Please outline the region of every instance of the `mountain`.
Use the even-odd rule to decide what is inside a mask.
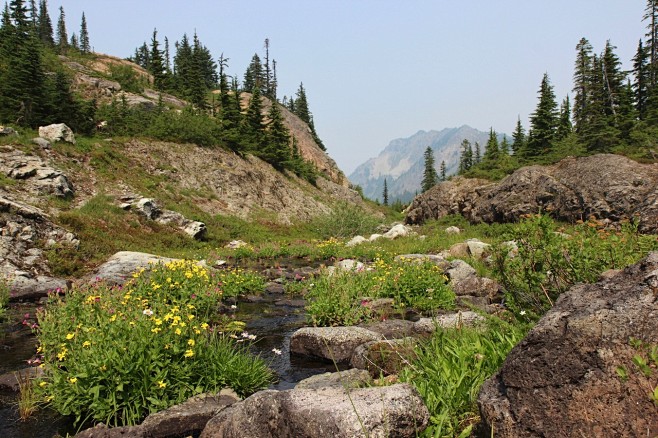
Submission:
[[[386,177],[389,196],[390,200],[399,199],[406,202],[412,199],[414,195],[420,191],[424,168],[424,152],[429,145],[434,152],[435,164],[438,173],[441,162],[445,161],[448,175],[456,173],[459,163],[461,142],[467,138],[473,146],[477,141],[481,147],[481,154],[484,152],[489,133],[477,130],[467,125],[455,128],[446,128],[439,131],[419,131],[410,137],[393,140],[377,157],[373,158],[358,166],[348,178],[353,184],[361,186],[365,196],[371,199],[381,199],[384,181]],[[502,140],[502,134],[498,135]]]

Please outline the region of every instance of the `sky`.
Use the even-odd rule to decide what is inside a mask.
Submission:
[[[277,60],[278,97],[293,95],[303,82],[316,128],[330,155],[347,175],[369,158],[377,156],[393,139],[409,137],[420,130],[438,130],[467,124],[480,130],[511,134],[519,116],[525,128],[537,104],[537,94],[543,74],[547,72],[559,101],[571,93],[575,46],[583,36],[589,40],[597,54],[602,52],[608,39],[615,47],[625,69],[630,71],[638,43],[646,31],[642,19],[645,0],[253,0],[47,0],[51,19],[56,24],[60,5],[64,8],[68,33],[79,32],[81,16],[84,11],[93,51],[121,57],[131,56],[137,46],[150,39],[154,28],[162,45],[166,35],[171,43],[195,32],[217,60],[222,53],[229,58],[228,74],[242,78],[254,52],[264,59],[264,39],[270,39],[270,58]]]

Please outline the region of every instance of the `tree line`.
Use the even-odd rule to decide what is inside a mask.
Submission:
[[[83,12],[79,33],[68,34],[64,9],[60,6],[58,20],[54,28],[48,12],[47,0],[32,1],[12,0],[4,6],[0,26],[0,122],[33,128],[49,123],[65,123],[79,134],[93,134],[98,120],[107,121],[106,133],[113,135],[144,135],[162,140],[194,142],[202,146],[221,146],[241,154],[250,153],[260,157],[280,170],[289,170],[313,183],[319,172],[312,163],[303,159],[296,140],[285,126],[282,108],[286,108],[306,122],[319,145],[324,150],[322,143],[316,134],[304,87],[301,83],[295,96],[279,101],[276,96],[276,62],[269,59],[270,43],[265,39],[265,63],[255,54],[240,86],[237,77],[230,77],[226,74],[229,59],[222,55],[215,61],[196,33],[190,39],[185,33],[180,41],[175,42],[172,55],[167,37],[161,45],[156,28],[149,43],[138,47],[130,59],[143,67],[152,75],[152,83],[144,84],[131,67],[112,66],[108,77],[120,83],[124,91],[140,93],[146,85],[182,98],[191,103],[182,112],[172,111],[160,100],[156,108],[129,105],[124,93],[109,103],[99,104],[93,100],[85,100],[71,91],[72,74],[56,56],[63,55],[82,63],[93,58],[86,18]],[[251,94],[245,107],[246,96],[245,91]]]
[[[645,25],[646,33],[639,41],[630,72],[623,70],[621,61],[615,52],[616,48],[609,39],[600,53],[596,53],[588,38],[581,38],[575,48],[576,53],[574,65],[572,99],[568,94],[558,103],[548,72],[543,75],[538,92],[538,100],[536,108],[529,118],[529,127],[526,132],[519,117],[510,142],[505,135],[501,142],[492,127],[487,144],[482,148],[477,142],[473,145],[467,140],[462,141],[458,174],[462,175],[498,179],[525,165],[553,163],[567,156],[579,156],[600,153],[620,153],[639,160],[653,160],[657,159],[658,137],[658,1],[647,0],[642,21]],[[425,174],[429,173],[426,160]],[[423,183],[423,191],[428,187]]]

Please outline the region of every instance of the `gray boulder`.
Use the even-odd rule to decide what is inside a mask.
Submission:
[[[561,295],[553,307],[509,354],[499,372],[483,384],[477,401],[483,422],[481,436],[512,437],[583,436],[656,436],[658,432],[658,411],[650,394],[656,386],[654,363],[648,356],[658,343],[658,252],[653,252],[643,260],[619,273],[598,283],[577,285]],[[646,375],[636,364],[638,358],[651,364]]]
[[[302,327],[292,334],[290,341],[290,351],[296,354],[312,356],[338,363],[345,363],[349,361],[355,349],[360,345],[370,341],[384,339],[381,334],[359,327],[349,326],[351,327]]]
[[[100,266],[96,270],[88,279],[92,281],[102,280],[111,284],[123,285],[129,279],[133,273],[143,268],[148,269],[151,265],[159,263],[168,263],[177,259],[163,257],[146,253],[135,252],[131,251],[121,251],[116,253]]]
[[[209,421],[200,438],[252,438],[275,437],[317,438],[396,437],[415,437],[426,428],[429,420],[429,413],[415,389],[410,384],[399,384],[390,386],[352,389],[347,393],[343,388],[329,387],[321,389],[297,389],[285,391],[276,391],[270,390],[258,392],[250,397],[223,410]]]
[[[18,135],[17,131],[10,127],[0,126],[0,136],[16,136]]]
[[[75,137],[73,132],[64,122],[59,124],[53,124],[46,126],[39,127],[39,137],[43,138],[51,142],[55,142],[60,141],[68,142],[74,144],[76,143]]]
[[[51,143],[47,140],[43,138],[39,137],[37,137],[32,139],[32,143],[36,144],[38,146],[42,149],[46,150],[50,150],[51,148]]]
[[[362,369],[351,368],[347,370],[330,373],[329,372],[312,376],[301,381],[295,386],[295,389],[319,389],[328,387],[349,388],[353,388],[366,386],[372,382],[370,375],[366,370]]]
[[[435,332],[438,328],[451,329],[463,326],[473,327],[485,321],[484,317],[477,313],[472,311],[464,311],[460,312],[445,314],[430,318],[422,318],[414,323],[413,332],[419,334],[429,334]]]
[[[416,357],[415,348],[417,344],[415,338],[403,338],[396,339],[372,341],[361,345],[356,348],[350,361],[350,365],[356,369],[367,370],[372,378],[398,374],[401,370],[409,365],[410,361]]]

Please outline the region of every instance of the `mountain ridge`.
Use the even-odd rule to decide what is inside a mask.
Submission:
[[[446,171],[448,175],[456,173],[459,163],[461,143],[464,139],[468,139],[473,146],[477,141],[480,145],[482,154],[484,153],[489,134],[464,124],[458,127],[444,128],[440,130],[420,130],[408,137],[391,140],[387,146],[376,157],[372,157],[357,167],[348,177],[352,183],[361,187],[365,196],[372,199],[381,199],[384,181],[386,178],[389,200],[398,199],[404,202],[409,201],[420,189],[421,182],[424,169],[424,159],[423,154],[429,145],[434,152],[435,166],[438,173],[442,161],[446,162]],[[504,135],[499,134],[500,139]]]

